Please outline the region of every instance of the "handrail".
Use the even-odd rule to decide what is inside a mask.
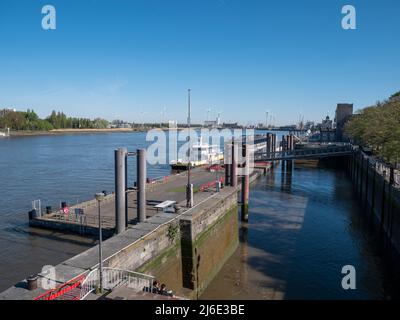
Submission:
[[[83,282],[86,276],[85,275],[81,275],[77,277],[64,283],[58,287],[54,289],[51,289],[42,294],[32,300],[54,300],[63,295],[79,287]]]
[[[112,290],[122,285],[125,285],[131,288],[135,289],[139,291],[145,291],[152,292],[152,287],[154,278],[153,276],[133,271],[115,268],[105,267],[102,269],[102,273],[103,281],[102,279],[103,288],[107,290]],[[89,294],[93,292],[99,287],[100,281],[100,276],[99,267],[90,272],[82,283],[81,288],[80,296],[80,300],[84,300]]]

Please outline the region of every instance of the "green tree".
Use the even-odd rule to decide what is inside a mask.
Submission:
[[[371,147],[373,149],[374,153],[380,156],[386,161],[392,163],[398,162],[400,158],[400,99],[396,99],[399,95],[394,94],[389,100],[382,103],[378,103],[374,106],[368,107],[360,111],[347,123],[345,128],[346,134],[352,138],[357,143],[362,145]]]

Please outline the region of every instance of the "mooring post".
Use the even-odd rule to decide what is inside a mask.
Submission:
[[[272,150],[273,154],[273,158],[275,158],[276,154],[275,155],[276,149],[277,136],[274,132],[273,137]]]
[[[116,220],[115,229],[116,233],[118,234],[124,231],[126,224],[125,220],[126,192],[126,186],[125,177],[126,171],[125,167],[126,163],[127,148],[120,148],[115,151],[115,222]]]
[[[285,155],[286,147],[285,135],[282,135],[281,147],[282,153],[281,153],[283,157]],[[282,172],[285,171],[285,160],[282,159],[281,161],[282,167]]]
[[[241,219],[244,223],[248,221],[248,206],[249,200],[250,184],[249,173],[250,175],[249,165],[250,161],[249,160],[250,155],[249,154],[249,149],[247,145],[243,145],[243,150],[245,154],[245,164],[243,168],[242,183],[242,201]]]
[[[128,201],[129,199],[128,194],[127,190],[128,192],[128,151],[125,155],[125,228],[127,228],[129,219],[128,216]]]
[[[227,186],[231,186],[231,163],[232,165],[231,154],[232,150],[230,142],[225,144],[224,153],[224,160],[225,178],[225,185]]]
[[[231,168],[231,186],[236,188],[237,186],[237,167],[238,151],[238,147],[237,143],[232,142],[232,153],[231,157],[232,161]]]
[[[267,134],[266,148],[267,158],[270,158],[271,156],[271,146],[272,138],[270,133]]]
[[[147,177],[146,158],[146,149],[138,149],[137,152],[137,222],[144,222],[146,219],[146,181]]]
[[[292,151],[294,146],[293,141],[293,136],[291,133],[290,136],[289,134],[287,138],[288,140],[288,144],[287,149],[290,151]],[[287,160],[287,163],[288,171],[292,171],[293,164],[293,160]]]

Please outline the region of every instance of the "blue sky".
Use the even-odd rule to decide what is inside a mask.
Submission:
[[[319,120],[328,114],[332,117],[337,102],[351,102],[358,109],[384,99],[400,89],[399,0],[387,0],[340,1],[334,0],[275,1],[263,0],[96,0],[0,0],[0,107],[32,108],[42,116],[48,115],[53,109],[62,110],[69,115],[113,119],[120,118],[131,121],[160,121],[165,107],[165,119],[186,120],[187,88],[192,88],[193,122],[203,122],[210,107],[210,118],[221,112],[223,121],[264,122],[266,109],[276,114],[276,124],[282,124],[297,121],[301,112],[305,119]],[[47,4],[53,4],[57,11],[57,30],[45,31],[41,28],[41,7]],[[341,25],[341,8],[348,3],[357,8],[357,30],[342,30]]]

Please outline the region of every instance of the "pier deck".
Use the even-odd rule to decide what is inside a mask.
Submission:
[[[34,226],[52,229],[69,229],[77,232],[81,234],[97,234],[98,222],[98,208],[96,200],[92,200],[85,203],[72,206],[69,214],[64,214],[59,212],[50,214],[31,220],[31,225]],[[174,200],[178,205],[182,206],[186,198],[187,173],[184,172],[179,174],[170,176],[164,181],[147,184],[146,189],[147,206],[146,211],[147,218],[151,217],[157,214],[156,204],[167,200]],[[101,205],[102,226],[106,236],[110,236],[114,232],[115,222],[115,198],[114,194],[109,194]],[[196,194],[201,186],[216,180],[223,176],[223,172],[211,172],[205,168],[196,168],[191,170],[191,181],[194,185],[194,191]],[[132,225],[137,223],[137,193],[135,189],[128,191],[128,224]],[[82,208],[85,213],[76,215],[73,211],[77,208]]]

